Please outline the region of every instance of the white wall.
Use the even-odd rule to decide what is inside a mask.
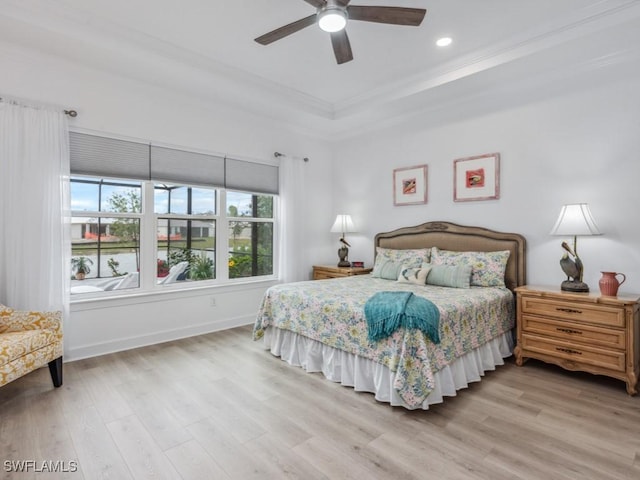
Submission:
[[[283,125],[181,93],[83,67],[0,42],[0,93],[77,109],[79,116],[70,123],[74,127],[257,159],[268,159],[276,151],[312,159],[306,166],[306,221],[296,227],[306,232],[302,255],[308,271],[313,263],[336,264],[337,236],[328,232],[336,213],[351,213],[360,231],[348,236],[352,244],[350,259],[372,263],[374,233],[433,220],[443,220],[521,233],[528,239],[528,283],[557,285],[564,279],[558,264],[561,239],[547,235],[563,203],[587,202],[605,235],[578,240],[587,283],[596,291],[600,270],[622,271],[629,277],[621,292],[640,292],[640,220],[636,210],[640,205],[640,194],[636,184],[640,175],[640,91],[637,87],[640,74],[631,69],[631,75],[619,76],[612,72],[600,72],[598,83],[569,84],[548,93],[541,86],[526,93],[494,90],[492,100],[476,95],[477,103],[459,102],[468,112],[415,115],[411,121],[331,145],[297,133]],[[252,322],[268,281],[244,287],[232,286],[200,290],[188,294],[73,304],[71,318],[65,320],[66,359],[80,358]],[[457,158],[492,152],[501,153],[501,199],[493,201],[454,203],[452,199],[452,161]],[[429,165],[429,200],[426,205],[393,207],[392,169],[421,164]]]
[[[464,121],[450,121],[440,126],[428,115],[414,118],[410,122],[343,142],[336,148],[334,189],[335,200],[360,225],[360,234],[351,234],[350,258],[371,262],[373,257],[372,239],[375,233],[434,220],[443,220],[519,233],[525,236],[528,243],[528,283],[557,286],[565,278],[557,262],[564,253],[559,244],[566,239],[549,235],[562,205],[568,203],[587,202],[604,236],[578,238],[579,251],[585,266],[585,280],[596,293],[601,270],[623,272],[629,277],[619,292],[640,293],[640,190],[637,185],[640,174],[640,69],[633,76],[600,75],[612,79],[589,84],[572,84],[569,90],[544,95],[532,94],[533,101],[513,99],[511,108],[505,108],[498,99],[492,113],[474,116]],[[501,199],[479,202],[453,203],[453,159],[493,152],[501,153]],[[392,174],[394,168],[428,164],[428,201],[426,205],[393,207]]]
[[[331,151],[326,143],[296,133],[275,122],[202,101],[186,92],[177,92],[83,67],[58,58],[47,56],[12,45],[0,43],[0,94],[59,105],[77,110],[78,117],[70,120],[71,128],[95,131],[259,160],[273,159],[273,151],[279,151],[295,157],[309,157],[310,161],[305,164],[308,208],[314,212],[304,224],[295,226],[308,233],[308,240],[302,248],[309,252],[328,248],[324,240],[332,214],[327,187],[331,182]],[[264,290],[273,282],[261,282],[242,287],[237,285],[199,290],[186,295],[164,294],[160,296],[136,297],[73,304],[70,318],[65,319],[65,359],[76,359],[253,322]],[[311,253],[305,253],[309,273],[315,256]],[[212,296],[217,306],[211,307]]]

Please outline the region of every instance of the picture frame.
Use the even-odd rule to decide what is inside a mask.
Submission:
[[[499,179],[500,163],[500,153],[491,153],[482,155],[467,157],[454,160],[454,177],[453,194],[455,202],[475,201],[500,199],[500,183]]]
[[[428,177],[428,169],[427,165],[417,165],[417,166],[398,168],[393,170],[393,184],[394,206],[425,204],[427,203],[428,193],[427,183]]]

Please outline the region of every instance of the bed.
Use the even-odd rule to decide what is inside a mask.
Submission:
[[[266,291],[253,329],[253,339],[262,341],[265,349],[292,365],[302,367],[308,372],[322,372],[327,379],[375,395],[376,400],[409,409],[426,409],[474,382],[480,381],[485,372],[504,364],[504,359],[512,354],[515,317],[515,296],[512,289],[525,283],[525,240],[521,235],[438,221],[377,234],[374,241],[376,257],[373,274],[275,285]],[[385,338],[373,342],[368,336],[365,304],[378,292],[406,292],[398,294],[425,298],[438,309],[439,319],[437,341],[417,328],[399,328]]]

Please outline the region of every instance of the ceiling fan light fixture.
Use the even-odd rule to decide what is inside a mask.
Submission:
[[[347,21],[347,13],[343,8],[335,7],[327,7],[318,13],[318,25],[323,31],[331,33],[340,31],[345,28]]]
[[[350,20],[383,24],[416,27],[420,26],[426,14],[426,9],[390,6],[356,6],[350,5],[350,0],[303,0],[309,5],[315,7],[315,12],[298,20],[275,29],[254,39],[258,43],[262,45],[268,45],[311,26],[317,24],[322,31],[328,32],[336,61],[338,65],[351,61],[354,57],[345,27]]]

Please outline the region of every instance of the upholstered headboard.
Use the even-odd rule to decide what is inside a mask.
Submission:
[[[511,290],[526,283],[526,267],[525,256],[526,242],[524,237],[518,234],[499,232],[480,227],[464,226],[442,221],[434,221],[411,227],[406,227],[388,232],[380,233],[375,236],[375,247],[402,249],[425,248],[435,246],[443,250],[462,251],[498,251],[507,250],[511,252],[508,260],[505,275],[505,284]]]

